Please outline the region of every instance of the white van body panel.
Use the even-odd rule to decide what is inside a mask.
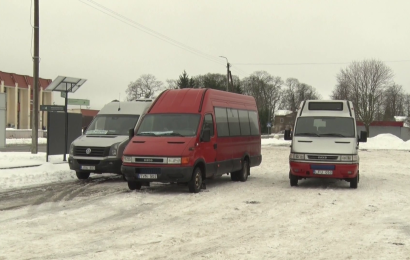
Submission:
[[[357,154],[357,147],[356,138],[343,138],[325,137],[327,138],[319,137],[302,137],[296,136],[293,138],[292,151],[298,153],[312,153],[319,154],[317,153],[336,154]]]
[[[298,119],[305,117],[321,117],[344,118],[352,118],[354,127],[354,137],[346,137],[328,136],[324,137],[308,136],[298,136],[294,134],[291,145],[291,153],[307,153],[328,155],[332,154],[345,155],[358,155],[357,129],[353,104],[351,101],[343,100],[306,100],[301,103],[297,112],[294,128],[296,130]],[[309,110],[309,104],[325,102],[343,103],[343,110],[339,111],[319,110]],[[329,163],[329,161],[320,161],[323,163]]]
[[[141,99],[141,100],[122,102],[111,102],[105,105],[99,112],[96,117],[103,115],[139,115],[139,118],[136,124],[137,125],[142,117],[148,110],[152,106],[153,100],[151,99]],[[113,145],[117,143],[122,143],[128,140],[128,135],[107,135],[87,134],[87,129],[83,135],[74,140],[72,143],[73,146],[89,147],[108,147]],[[74,160],[81,157],[73,156]],[[122,156],[122,153],[119,153],[116,157]]]

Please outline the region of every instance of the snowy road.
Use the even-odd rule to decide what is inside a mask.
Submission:
[[[139,192],[131,192],[121,178],[114,176],[97,176],[86,182],[74,180],[28,188],[8,190],[0,193],[0,259],[215,259],[410,259],[410,175],[407,164],[410,153],[405,151],[361,151],[361,176],[358,190],[350,189],[348,182],[333,180],[301,180],[299,187],[290,187],[288,177],[288,147],[263,146],[263,165],[251,169],[251,176],[246,183],[231,182],[229,176],[208,182],[206,190],[198,194],[189,194],[186,186],[170,185],[154,185]]]

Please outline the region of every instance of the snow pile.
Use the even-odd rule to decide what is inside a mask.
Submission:
[[[30,138],[7,138],[6,141],[6,145],[18,145],[31,144],[32,139]],[[38,138],[38,144],[46,144],[47,142],[47,138]]]
[[[410,141],[406,142],[394,135],[390,134],[380,134],[376,136],[371,138],[368,138],[366,143],[361,143],[359,144],[359,148],[360,150],[365,149],[378,149],[399,150],[410,150]]]
[[[70,170],[68,164],[63,161],[63,155],[57,155],[49,156],[49,162],[46,162],[46,154],[44,153],[32,154],[28,152],[0,152],[0,168],[23,166],[32,166],[37,165],[37,167],[5,169],[0,169],[0,190],[18,187],[35,185],[44,183],[57,182],[74,179],[76,179],[75,172]]]

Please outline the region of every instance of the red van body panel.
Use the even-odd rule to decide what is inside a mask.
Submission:
[[[248,160],[250,167],[257,166],[262,162],[261,147],[261,139],[259,121],[255,99],[251,96],[244,95],[211,89],[190,89],[166,90],[157,98],[137,128],[135,135],[130,141],[123,153],[122,173],[128,181],[147,182],[186,182],[190,181],[195,167],[200,167],[203,171],[203,179],[210,178],[231,172],[240,170],[244,159]],[[195,129],[196,133],[191,136],[184,136],[142,135],[141,128],[145,127],[144,121],[159,115],[196,115],[200,117],[199,122]],[[239,135],[220,137],[215,115],[215,106],[221,110],[226,109],[226,120],[232,120],[232,132],[242,131]],[[210,142],[201,142],[201,135],[205,117],[210,118],[211,115],[213,123],[212,129],[213,133]],[[251,116],[257,121],[257,132],[254,124],[254,134],[245,135],[247,128],[246,121],[248,119],[249,131],[253,130]],[[182,158],[186,161],[180,164],[170,164],[168,160],[177,157]],[[153,178],[146,178],[142,179],[140,174],[152,174]],[[218,125],[222,127],[229,127],[230,121]],[[244,119],[236,124],[235,114],[240,121],[242,114]],[[193,122],[182,122],[188,125]],[[229,112],[233,117],[227,117]]]

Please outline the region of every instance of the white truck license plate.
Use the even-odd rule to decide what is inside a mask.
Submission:
[[[314,170],[314,174],[323,175],[332,175],[333,173],[333,171],[329,170]]]
[[[81,169],[84,170],[95,170],[95,166],[81,166]]]
[[[142,179],[157,179],[157,174],[139,174],[139,178]]]

